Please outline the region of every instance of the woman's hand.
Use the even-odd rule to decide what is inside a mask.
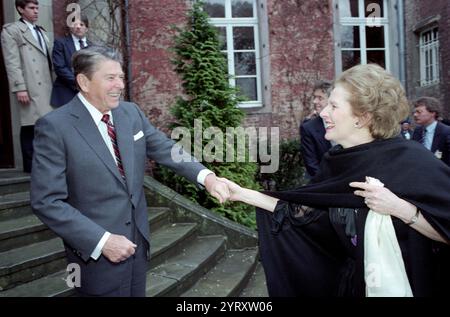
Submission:
[[[371,184],[364,182],[353,182],[349,185],[355,188],[362,189],[354,192],[355,195],[363,197],[366,205],[373,211],[382,214],[388,215],[392,215],[398,217],[397,212],[405,208],[405,204],[410,204],[399,197],[386,188],[378,185]]]

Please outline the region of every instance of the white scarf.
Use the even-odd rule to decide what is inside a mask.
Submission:
[[[413,297],[412,291],[406,273],[401,251],[396,236],[391,217],[390,215],[383,215],[369,210],[365,225],[364,252],[364,271],[366,286],[366,297]],[[380,186],[385,186],[378,179],[367,177],[365,182]]]

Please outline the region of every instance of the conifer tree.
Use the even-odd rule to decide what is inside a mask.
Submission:
[[[175,56],[173,60],[176,72],[181,76],[184,90],[184,96],[178,98],[176,104],[170,109],[177,121],[171,128],[182,127],[188,129],[190,133],[191,154],[199,154],[194,152],[194,147],[205,149],[218,134],[209,139],[199,138],[198,129],[194,132],[194,120],[200,120],[203,131],[211,127],[216,127],[224,136],[222,140],[223,148],[215,147],[212,156],[196,157],[208,168],[221,177],[225,177],[249,188],[259,189],[256,179],[258,164],[249,162],[247,150],[245,162],[237,162],[237,141],[227,146],[225,134],[228,128],[236,128],[241,126],[245,113],[237,107],[238,103],[243,100],[236,89],[230,86],[226,58],[221,51],[217,31],[208,21],[208,15],[203,11],[201,2],[196,2],[188,13],[188,21],[183,29],[176,28],[177,32],[173,49]],[[230,219],[251,227],[255,227],[254,207],[239,203],[228,203],[224,206],[206,192],[166,169],[162,168],[160,172],[165,183],[204,207],[215,211]],[[233,160],[226,159],[227,151],[233,153]]]

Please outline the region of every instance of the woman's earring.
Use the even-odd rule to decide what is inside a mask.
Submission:
[[[356,122],[354,125],[355,128],[359,128],[359,122]]]

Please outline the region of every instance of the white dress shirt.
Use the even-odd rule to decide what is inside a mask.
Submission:
[[[426,132],[423,145],[429,150],[431,150],[432,145],[436,128],[437,124],[437,121],[434,121],[434,122],[423,128],[426,128]]]
[[[76,51],[79,51],[81,49],[80,42],[79,43],[80,39],[80,38],[76,37],[75,35],[71,34],[75,47]],[[87,39],[88,38],[85,37],[81,38],[81,39],[83,42],[86,48],[87,44]]]

